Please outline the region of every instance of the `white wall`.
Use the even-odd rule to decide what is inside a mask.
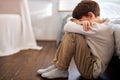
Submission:
[[[28,0],[29,7],[31,16],[32,23],[33,29],[35,36],[36,40],[55,40],[57,39],[58,29],[57,30],[58,24],[58,19],[57,8],[58,0]]]

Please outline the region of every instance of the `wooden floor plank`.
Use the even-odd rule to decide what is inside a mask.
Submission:
[[[43,50],[31,50],[33,49],[25,50],[21,51],[13,55],[4,57],[0,57],[0,80],[49,80],[44,78],[43,78],[39,75],[37,74],[37,70],[41,68],[45,68],[51,65],[52,64],[52,60],[55,54],[56,48],[56,42],[52,41],[41,41],[39,42],[38,40],[38,45],[43,46]],[[53,79],[51,80],[82,80],[80,79],[78,78],[80,75],[73,61],[73,59],[70,65],[69,72],[69,78],[67,79]],[[112,79],[97,79],[100,80],[110,80],[114,79],[112,76]],[[113,75],[109,69],[108,73],[109,73]],[[81,79],[84,80],[86,79]],[[114,72],[113,70],[112,72]]]
[[[15,54],[10,56],[0,57],[0,80],[47,80],[45,79],[44,79],[37,74],[37,70],[40,68],[44,68],[52,64],[51,62],[54,56],[56,48],[56,46],[55,42],[43,42],[39,43],[38,41],[38,45],[39,45],[43,46],[43,50],[39,51],[40,50],[30,50],[32,49],[21,51]]]

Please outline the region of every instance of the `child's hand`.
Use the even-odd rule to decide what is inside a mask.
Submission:
[[[93,22],[89,21],[85,20],[87,21],[79,21],[79,24],[83,26],[83,30],[87,31],[91,29],[90,28],[93,26]]]
[[[80,21],[76,19],[71,19],[71,21],[75,22],[75,23],[83,26],[83,30],[87,31],[91,29],[90,28],[93,26],[93,22],[87,20],[81,21]]]

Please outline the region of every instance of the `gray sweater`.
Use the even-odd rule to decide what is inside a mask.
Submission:
[[[65,25],[64,27],[64,31],[66,32],[70,32],[77,33],[85,35],[86,38],[85,38],[90,48],[93,55],[95,56],[96,62],[94,65],[93,74],[94,78],[96,78],[103,73],[106,69],[111,58],[113,54],[114,48],[114,44],[113,33],[112,28],[109,24],[109,20],[107,19],[105,22],[100,24],[101,23],[94,23],[96,24],[92,27],[91,27],[89,31],[85,31],[83,30],[83,26],[75,23],[69,20],[68,21]]]

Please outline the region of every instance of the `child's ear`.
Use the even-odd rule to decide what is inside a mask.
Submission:
[[[92,12],[88,12],[89,19],[90,18],[96,17],[95,16]]]

